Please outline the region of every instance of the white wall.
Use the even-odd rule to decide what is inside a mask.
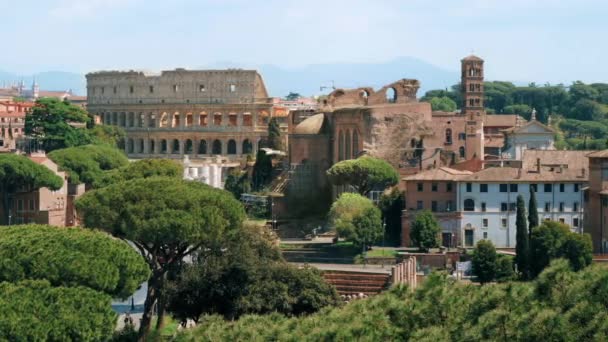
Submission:
[[[484,232],[488,239],[494,243],[496,247],[515,247],[516,227],[516,211],[501,211],[501,203],[516,203],[518,195],[523,195],[527,212],[530,190],[530,182],[510,183],[518,185],[518,192],[500,192],[499,183],[488,183],[488,192],[480,193],[480,182],[472,182],[472,192],[466,192],[466,182],[457,184],[458,194],[458,211],[462,213],[461,230],[462,243],[464,247],[465,229],[472,229],[474,233],[474,244],[484,238]],[[582,223],[583,209],[583,194],[582,190],[583,185],[579,183],[579,192],[574,192],[574,183],[564,183],[564,192],[560,192],[559,183],[554,183],[551,192],[544,192],[544,183],[538,183],[538,189],[536,193],[537,204],[539,215],[539,222],[547,218],[556,221],[563,219],[564,223],[572,226],[574,217],[579,219],[579,227],[573,227],[573,231],[580,231]],[[473,199],[475,203],[475,211],[464,211],[464,203],[465,199]],[[560,201],[564,203],[564,211],[560,213],[559,208]],[[486,202],[486,211],[482,213],[482,202]],[[574,202],[578,202],[578,210],[573,212]],[[550,211],[545,211],[545,203],[550,203]],[[482,225],[485,218],[488,222],[487,228]],[[502,224],[502,219],[506,219],[506,228]]]

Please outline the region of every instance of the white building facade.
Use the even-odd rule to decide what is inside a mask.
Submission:
[[[577,174],[571,170],[567,171],[562,169],[561,173],[550,171],[535,173],[516,168],[489,168],[481,171],[460,181],[457,185],[457,196],[458,210],[461,214],[460,230],[461,245],[465,247],[472,247],[480,240],[487,239],[493,242],[497,248],[514,248],[516,243],[516,205],[518,196],[522,195],[524,199],[527,217],[531,189],[535,190],[539,221],[550,220],[561,222],[568,225],[576,232],[582,232],[583,212],[583,193],[582,188],[588,183],[584,173]]]

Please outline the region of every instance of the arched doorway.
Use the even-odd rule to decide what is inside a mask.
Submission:
[[[228,141],[227,152],[228,155],[234,155],[237,153],[236,148],[236,141],[232,139]]]
[[[222,154],[222,145],[221,141],[216,139],[216,140],[213,141],[212,148],[212,154],[214,154],[219,155],[217,154]]]
[[[198,154],[201,155],[207,154],[207,145],[206,140],[200,140],[198,151]]]

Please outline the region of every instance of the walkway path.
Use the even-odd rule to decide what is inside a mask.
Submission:
[[[292,263],[292,264],[300,266],[308,265],[317,269],[327,271],[340,271],[363,272],[370,273],[391,274],[391,266],[385,265],[384,267],[381,265],[371,265],[349,264],[336,264],[314,263]]]

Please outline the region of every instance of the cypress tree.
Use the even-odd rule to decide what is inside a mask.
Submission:
[[[537,207],[537,203],[534,189],[532,187],[530,190],[530,197],[528,211],[529,236],[529,238],[531,237],[532,229],[539,226],[538,212]]]
[[[516,255],[515,260],[518,270],[524,278],[527,278],[529,273],[529,236],[527,226],[525,203],[522,195],[517,196],[516,228]]]
[[[268,125],[268,147],[272,149],[279,150],[283,149],[282,148],[281,133],[279,124],[276,118],[271,118]]]

